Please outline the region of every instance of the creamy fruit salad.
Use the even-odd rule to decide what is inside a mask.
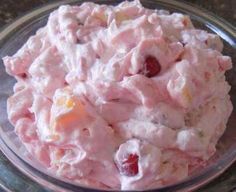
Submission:
[[[125,190],[132,190],[159,187],[177,182],[187,177],[193,169],[203,164],[214,154],[217,141],[225,130],[227,121],[232,111],[232,105],[228,94],[230,87],[225,78],[225,71],[229,70],[232,66],[230,57],[221,55],[223,44],[218,36],[199,29],[195,29],[188,16],[178,13],[171,13],[161,10],[153,10],[145,8],[137,0],[130,2],[126,1],[116,6],[102,5],[87,2],[79,6],[64,5],[51,13],[46,26],[38,30],[35,35],[31,37],[15,55],[3,57],[7,73],[15,77],[17,81],[14,87],[14,94],[9,98],[7,107],[9,119],[20,139],[28,151],[52,173],[57,176],[92,187],[101,187]]]

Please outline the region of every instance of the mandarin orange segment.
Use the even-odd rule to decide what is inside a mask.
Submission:
[[[57,100],[56,104],[60,103],[59,107],[63,107],[64,106],[71,110],[64,112],[66,113],[61,114],[53,119],[51,125],[53,131],[61,129],[64,129],[68,127],[72,127],[87,116],[89,116],[88,115],[83,104],[78,98],[74,97],[62,97]]]

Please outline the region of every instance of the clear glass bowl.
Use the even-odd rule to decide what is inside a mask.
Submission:
[[[217,152],[211,159],[209,165],[197,171],[186,179],[178,183],[158,189],[150,189],[153,191],[189,191],[197,188],[208,182],[220,174],[236,160],[236,75],[236,37],[235,28],[222,19],[215,16],[201,9],[197,9],[189,4],[179,2],[172,0],[144,0],[142,2],[145,7],[151,8],[164,9],[173,12],[181,12],[190,15],[191,18],[195,26],[208,31],[217,33],[223,40],[225,45],[223,53],[231,56],[234,64],[235,64],[232,70],[227,73],[227,78],[232,87],[230,94],[234,106],[234,110],[229,120],[226,132],[224,134],[221,138],[217,146]],[[0,69],[0,143],[0,148],[12,163],[19,169],[35,181],[47,188],[59,191],[106,191],[103,189],[94,189],[79,185],[63,179],[57,178],[40,165],[25,149],[14,132],[14,128],[8,122],[6,110],[6,101],[8,96],[12,94],[12,88],[15,82],[13,78],[7,75],[1,60]],[[83,1],[77,0],[71,0],[67,1],[63,1],[47,5],[31,12],[15,21],[2,30],[0,34],[0,58],[6,55],[12,55],[24,44],[29,37],[35,33],[37,29],[45,25],[49,14],[52,10],[65,3],[75,4],[79,4]],[[107,4],[116,4],[121,1],[117,1],[101,0],[93,2]]]

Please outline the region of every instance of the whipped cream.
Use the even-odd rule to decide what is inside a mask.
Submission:
[[[64,5],[51,13],[46,26],[38,30],[35,35],[31,37],[15,55],[2,58],[7,72],[16,78],[17,82],[14,87],[14,94],[9,98],[7,107],[9,120],[15,127],[16,132],[28,151],[53,173],[60,177],[66,178],[72,181],[92,187],[98,187],[127,190],[144,189],[172,184],[185,178],[190,174],[193,167],[199,166],[210,158],[216,150],[215,146],[218,140],[225,130],[227,121],[232,111],[232,105],[228,93],[231,86],[226,82],[224,72],[232,68],[231,57],[221,55],[223,44],[218,36],[199,29],[195,29],[189,17],[182,14],[144,8],[138,0],[130,2],[126,1],[116,6],[100,5],[92,3],[84,3],[79,6]]]

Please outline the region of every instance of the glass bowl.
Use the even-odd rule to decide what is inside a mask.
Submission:
[[[226,131],[219,141],[216,154],[211,158],[208,165],[202,169],[196,171],[183,181],[161,188],[155,189],[151,189],[148,191],[191,191],[205,184],[220,174],[236,160],[236,73],[236,37],[235,28],[222,19],[203,10],[194,7],[189,4],[179,2],[172,0],[146,0],[141,2],[145,7],[169,10],[171,12],[181,12],[190,15],[195,27],[207,30],[207,31],[217,33],[224,41],[224,46],[223,54],[231,56],[234,64],[233,69],[226,73],[227,79],[230,83],[232,87],[230,94],[234,106],[234,110],[229,120]],[[3,64],[1,59],[0,70],[0,144],[0,148],[2,151],[15,166],[35,181],[47,188],[57,191],[107,191],[104,189],[95,189],[73,183],[68,180],[58,178],[47,171],[42,165],[38,163],[36,159],[29,154],[21,143],[14,131],[14,127],[11,126],[7,118],[6,107],[6,101],[8,96],[12,94],[12,90],[15,80],[6,74]],[[14,54],[26,41],[29,37],[35,33],[37,29],[45,25],[50,12],[62,4],[79,4],[83,2],[79,0],[68,0],[49,4],[33,11],[15,21],[3,29],[0,33],[0,58],[5,56]],[[101,1],[93,1],[101,4],[116,4],[122,1],[99,0]]]

